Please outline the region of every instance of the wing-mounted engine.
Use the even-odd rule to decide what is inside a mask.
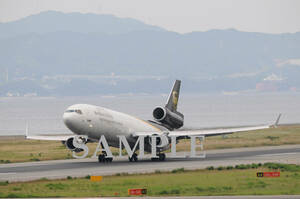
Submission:
[[[184,123],[184,115],[176,110],[178,109],[177,108],[179,96],[181,82],[180,80],[176,80],[170,93],[166,104],[165,107],[156,107],[153,111],[153,116],[155,120],[155,121],[159,122],[163,125],[170,129],[176,129],[182,127]]]
[[[172,129],[177,129],[183,126],[184,122],[184,115],[179,112],[173,112],[168,109],[169,108],[163,107],[156,107],[153,111],[153,116],[156,121],[166,125],[169,127],[174,128]]]
[[[82,136],[83,137],[78,136],[80,137],[74,136],[76,137],[72,137],[68,139],[67,140],[65,143],[66,147],[70,150],[73,151],[77,152],[75,153],[83,151],[83,149],[81,148],[77,148],[73,145],[77,145],[74,143],[80,144],[87,143],[87,139],[86,138]]]

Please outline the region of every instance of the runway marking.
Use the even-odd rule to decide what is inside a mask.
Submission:
[[[0,173],[0,175],[8,175],[17,174],[14,172],[11,172],[7,173]]]
[[[257,156],[274,156],[287,155],[292,155],[299,154],[294,152],[292,153],[284,153],[270,154],[256,155]]]

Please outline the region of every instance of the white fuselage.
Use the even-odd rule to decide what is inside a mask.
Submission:
[[[126,114],[101,107],[92,105],[84,104],[78,104],[68,107],[64,114],[63,118],[65,125],[74,133],[80,135],[86,135],[92,140],[98,140],[103,134],[110,146],[118,147],[119,143],[118,135],[125,135],[129,141],[135,141],[131,135],[136,132],[161,132],[161,127],[159,128],[148,122]]]

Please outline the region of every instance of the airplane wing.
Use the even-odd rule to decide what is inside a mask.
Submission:
[[[228,128],[212,129],[196,130],[178,131],[173,131],[169,132],[168,136],[175,136],[179,137],[184,136],[198,136],[196,135],[203,136],[215,136],[220,135],[229,134],[237,132],[251,131],[255,130],[266,129],[272,127],[268,125],[262,125],[260,126],[241,127],[233,128]]]
[[[76,136],[71,134],[67,134],[61,135],[63,134],[57,135],[29,135],[29,127],[27,123],[26,127],[26,131],[25,136],[26,139],[37,140],[55,141],[66,141],[70,138]]]
[[[237,132],[253,131],[254,130],[267,129],[273,127],[277,127],[281,115],[280,113],[275,123],[271,125],[262,125],[254,126],[240,127],[226,128],[212,129],[192,130],[185,130],[181,131],[179,130],[175,131],[163,132],[165,135],[170,136],[184,137],[191,136],[213,136],[229,134]],[[159,135],[162,133],[160,132],[137,132],[132,135],[134,136],[138,136],[142,135],[144,136]]]
[[[74,135],[33,135],[31,136],[32,135],[24,137],[27,139],[38,140],[56,141],[66,141],[70,138],[76,136]]]

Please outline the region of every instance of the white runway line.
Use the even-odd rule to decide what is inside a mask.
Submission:
[[[0,173],[0,175],[11,175],[16,174],[18,173],[11,172],[9,173]]]
[[[295,155],[300,154],[300,153],[296,153],[294,152],[292,153],[282,153],[270,154],[256,155],[257,156],[275,156],[288,155]]]

